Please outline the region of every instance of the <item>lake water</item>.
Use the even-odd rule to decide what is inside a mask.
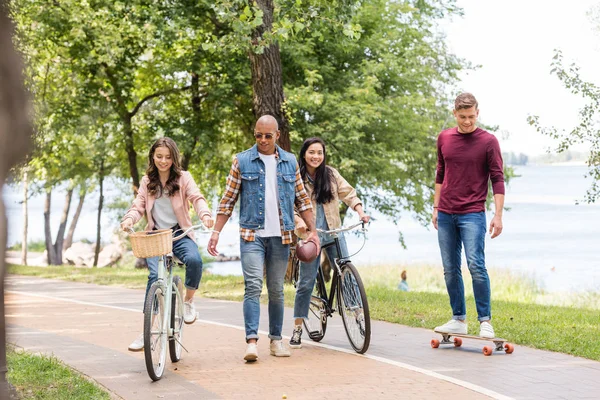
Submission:
[[[534,276],[537,282],[550,291],[600,291],[600,205],[575,204],[583,199],[591,181],[585,178],[587,166],[560,166],[540,165],[515,168],[520,178],[515,178],[507,188],[506,205],[511,210],[505,212],[503,220],[504,228],[502,235],[491,241],[487,236],[486,247],[487,266],[506,268]],[[376,220],[371,224],[366,245],[353,259],[356,265],[398,264],[424,264],[441,265],[436,231],[431,227],[423,227],[407,215],[403,215],[398,225],[394,225],[389,219],[375,213]],[[21,241],[22,229],[21,188],[8,186],[3,189],[9,221],[8,245]],[[83,238],[95,241],[97,193],[88,197],[74,239]],[[43,239],[43,216],[44,196],[36,196],[29,200],[29,240]],[[239,240],[236,224],[228,223],[221,236],[219,250],[227,254],[239,254]],[[65,196],[57,193],[53,198],[51,223],[55,234],[58,226]],[[109,240],[113,231],[118,224],[118,216],[104,213],[102,221],[103,240]],[[240,262],[214,263],[212,271],[223,274],[241,274]],[[351,252],[358,250],[362,244],[362,239],[349,235],[348,244]],[[105,194],[108,202],[116,196],[119,189],[112,185]],[[398,231],[402,232],[408,249],[403,249],[398,240]],[[201,246],[206,246],[207,237],[203,234],[198,241]],[[357,219],[356,215],[348,214],[347,225]],[[74,212],[75,203],[71,208],[71,216]]]

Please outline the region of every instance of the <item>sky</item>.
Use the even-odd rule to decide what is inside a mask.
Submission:
[[[600,76],[597,72],[600,65],[600,31],[596,30],[588,11],[600,1],[580,0],[561,1],[549,0],[458,0],[457,4],[464,10],[464,17],[457,17],[440,27],[446,32],[448,46],[453,53],[481,67],[476,70],[461,74],[460,90],[473,93],[479,101],[480,120],[488,125],[499,125],[500,129],[498,136],[503,151],[521,152],[533,156],[542,154],[556,142],[538,133],[527,122],[528,115],[538,115],[544,126],[553,126],[569,130],[576,125],[578,111],[584,103],[581,98],[571,94],[550,71],[554,49],[562,50],[565,64],[575,63],[580,66],[582,77],[600,85]],[[584,151],[587,146],[577,146],[575,150]]]

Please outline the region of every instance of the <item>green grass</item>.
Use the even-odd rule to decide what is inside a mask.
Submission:
[[[499,335],[514,343],[547,350],[561,352],[600,361],[600,295],[595,293],[551,295],[540,289],[532,279],[502,270],[490,270],[494,327]],[[361,268],[360,272],[366,287],[372,319],[431,329],[447,321],[451,314],[449,303],[440,269],[428,266],[406,266],[411,292],[402,292],[395,289],[403,267],[380,266]],[[141,289],[145,287],[147,272],[127,267],[98,269],[78,268],[67,266],[42,268],[10,265],[9,273],[108,285],[114,285]],[[219,299],[239,301],[243,299],[244,287],[243,276],[215,276],[208,271],[203,275],[200,296]],[[476,311],[468,272],[464,272],[470,333],[477,334]],[[285,291],[286,306],[293,306],[295,288],[286,284]],[[267,301],[264,289],[262,301]]]
[[[8,380],[16,389],[20,399],[59,400],[94,400],[111,399],[110,395],[98,386],[63,364],[56,358],[43,355],[35,355],[27,352],[17,351],[9,347],[7,352]]]
[[[28,251],[35,252],[42,252],[46,250],[46,248],[45,241],[41,240],[37,240],[39,241],[29,241],[27,247]],[[8,249],[8,250],[15,251],[21,251],[22,242],[17,242],[9,248]]]

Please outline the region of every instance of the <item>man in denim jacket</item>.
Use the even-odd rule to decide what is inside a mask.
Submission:
[[[263,268],[266,268],[266,273],[269,302],[269,322],[270,354],[279,357],[289,357],[291,352],[283,344],[281,335],[284,311],[283,286],[294,228],[294,204],[307,225],[311,236],[318,244],[318,237],[316,233],[311,202],[305,190],[296,159],[292,154],[281,149],[276,143],[280,135],[277,122],[273,116],[265,115],[258,119],[254,133],[256,144],[249,149],[236,155],[227,179],[225,192],[218,207],[216,224],[208,245],[208,252],[215,257],[219,254],[216,248],[220,232],[232,213],[235,204],[240,197],[240,252],[245,284],[245,292],[243,304],[247,347],[244,359],[248,361],[255,361],[258,357],[257,351],[258,329],[260,314],[260,297],[263,281]]]

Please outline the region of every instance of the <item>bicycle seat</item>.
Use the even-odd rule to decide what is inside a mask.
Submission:
[[[180,266],[184,266],[185,264],[172,253],[169,253],[170,257],[172,257],[173,262],[179,265]]]

